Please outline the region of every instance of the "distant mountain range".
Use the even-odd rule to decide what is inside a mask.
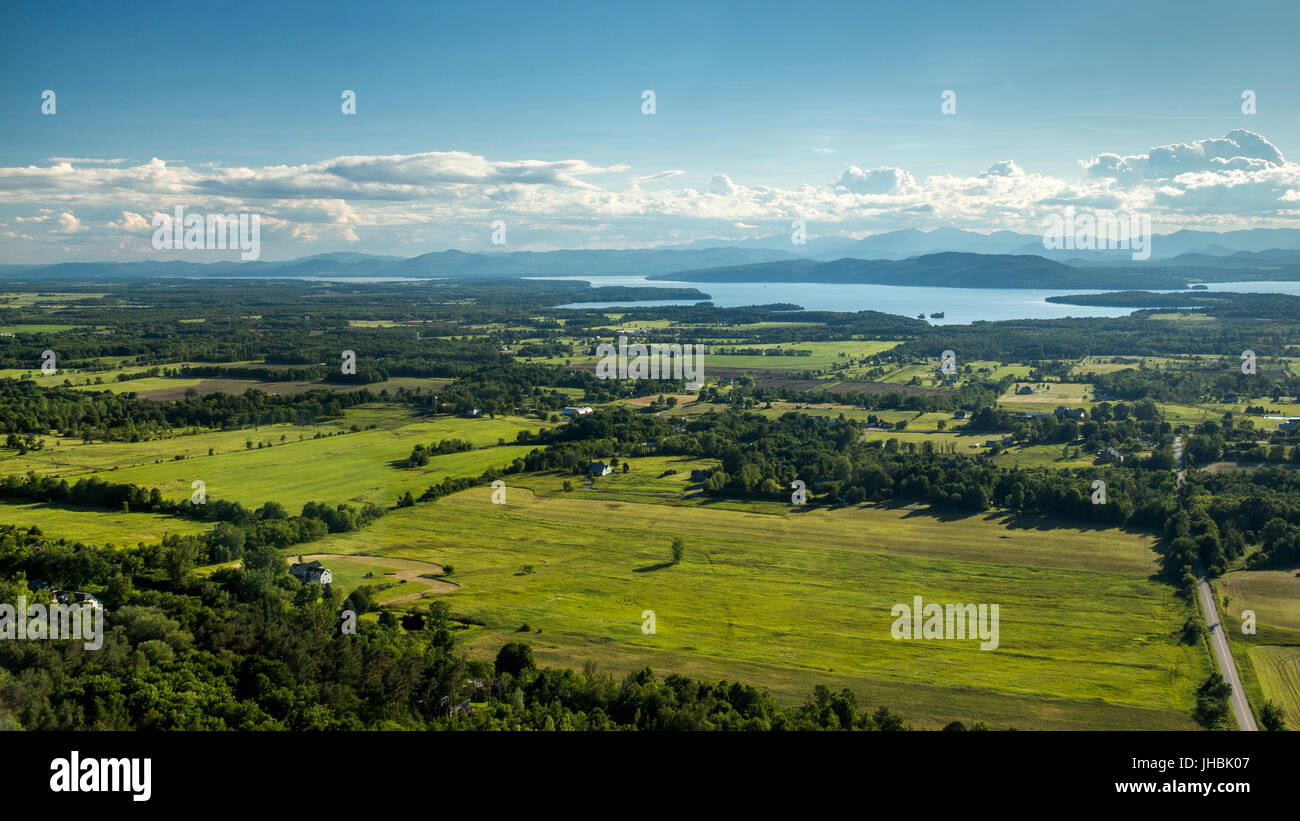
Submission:
[[[714,247],[702,249],[565,250],[542,252],[501,252],[469,253],[450,249],[409,258],[339,252],[280,262],[257,261],[200,263],[196,262],[64,263],[50,265],[0,266],[0,278],[74,278],[179,277],[293,277],[312,276],[335,277],[490,277],[590,275],[639,275],[801,258],[791,251]]]
[[[1007,231],[983,234],[949,227],[926,232],[908,228],[861,239],[822,237],[794,246],[787,235],[733,242],[701,240],[679,246],[623,250],[492,251],[474,253],[448,250],[407,258],[346,252],[325,253],[287,261],[213,262],[172,261],[96,262],[0,266],[0,279],[65,279],[191,277],[358,277],[467,278],[538,276],[642,275],[652,279],[700,282],[861,282],[973,287],[1085,288],[1178,288],[1196,282],[1246,280],[1300,280],[1300,229],[1257,229],[1219,233],[1184,230],[1151,238],[1151,260],[1134,261],[1130,250],[1090,251],[1049,251],[1039,237]]]
[[[1044,247],[1042,235],[1002,231],[987,234],[948,227],[927,231],[905,229],[873,235],[860,240],[838,237],[816,237],[799,246],[793,246],[789,233],[741,241],[699,240],[679,247],[692,248],[709,246],[757,249],[796,249],[802,257],[827,261],[845,258],[870,259],[900,259],[948,251],[991,254],[1037,255],[1059,261],[1092,264],[1113,261],[1132,261],[1131,250],[1080,251],[1076,250],[1051,250]],[[1150,260],[1164,260],[1188,254],[1226,256],[1241,252],[1259,252],[1271,250],[1300,250],[1300,229],[1252,229],[1219,233],[1187,230],[1152,236]]]
[[[976,288],[1071,288],[1103,290],[1178,289],[1205,282],[1300,280],[1300,251],[1275,250],[1260,252],[1238,252],[1222,258],[1204,254],[1188,254],[1168,260],[1140,262],[1110,261],[1086,265],[1065,263],[1032,254],[980,254],[964,252],[943,252],[896,260],[863,260],[846,258],[828,262],[805,259],[703,269],[647,276],[648,279],[687,282],[786,282],[857,283]]]
[[[1132,289],[1137,285],[1150,289],[1174,289],[1186,287],[1191,280],[1166,267],[1151,267],[1135,271],[1104,268],[1081,268],[1033,255],[981,254],[958,252],[942,252],[900,260],[876,260],[842,259],[834,261],[796,260],[696,270],[647,277],[652,280],[670,280],[696,283],[719,282],[800,282],[903,285],[942,287],[1054,289],[1077,288],[1102,289]]]

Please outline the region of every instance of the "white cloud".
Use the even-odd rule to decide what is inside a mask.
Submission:
[[[57,232],[70,234],[86,230],[82,225],[80,220],[71,212],[65,211],[56,216]]]
[[[1004,160],[996,163],[991,166],[984,172],[983,176],[1016,177],[1024,176],[1024,172],[1013,160]]]
[[[1083,167],[1089,176],[1122,179],[1169,179],[1186,172],[1205,171],[1259,171],[1286,165],[1286,160],[1275,146],[1259,134],[1237,128],[1221,138],[1199,140],[1189,143],[1181,143],[1152,147],[1147,154],[1122,156],[1111,153],[1105,153],[1084,162]]]
[[[79,165],[118,165],[129,161],[125,158],[83,158],[51,157],[43,161],[56,164],[65,163]]]
[[[764,235],[788,230],[790,219],[805,219],[823,234],[861,234],[903,227],[954,226],[986,231],[1001,228],[1037,233],[1043,214],[1068,208],[1138,212],[1151,215],[1157,228],[1296,225],[1300,167],[1262,136],[1238,129],[1222,137],[1156,147],[1143,154],[1101,153],[1081,163],[1082,175],[1066,180],[1029,171],[1007,158],[967,175],[945,174],[918,180],[904,168],[848,166],[838,178],[785,187],[738,183],[720,171],[703,188],[640,185],[667,181],[688,173],[676,168],[634,177],[609,177],[630,168],[622,163],[600,165],[581,160],[493,160],[465,152],[427,152],[407,155],[343,156],[309,164],[239,167],[169,163],[157,158],[133,165],[63,159],[50,164],[0,168],[0,205],[31,215],[11,217],[14,224],[34,226],[34,240],[15,232],[0,247],[9,256],[24,243],[92,255],[118,244],[124,234],[143,234],[152,215],[182,206],[189,212],[261,214],[265,241],[285,257],[346,243],[379,252],[395,248],[427,250],[487,243],[491,221],[500,217],[529,229],[512,235],[512,248],[648,246],[725,235],[737,230]],[[138,241],[123,246],[137,253]]]
[[[901,168],[885,167],[865,170],[851,164],[842,174],[837,184],[838,188],[850,193],[863,194],[888,194],[905,193],[915,188],[915,180],[909,172]]]
[[[632,178],[631,182],[635,185],[656,182],[667,179],[686,174],[685,170],[666,170],[652,175],[642,176]]]
[[[715,194],[721,196],[731,196],[736,194],[740,190],[726,174],[719,173],[713,177],[707,189],[708,193]]]
[[[115,221],[111,221],[107,223],[108,227],[117,229],[131,233],[135,233],[152,230],[151,222],[145,219],[142,215],[128,211],[122,211],[119,220]]]

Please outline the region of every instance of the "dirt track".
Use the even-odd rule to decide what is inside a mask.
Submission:
[[[421,578],[422,574],[444,572],[444,567],[431,563],[404,559],[358,555],[320,554],[312,554],[302,556],[304,561],[309,562],[318,560],[325,564],[379,564],[393,568],[392,572],[385,572],[381,578],[388,580],[414,582],[425,587],[404,595],[385,601],[385,605],[397,604],[420,598],[426,594],[433,595],[453,592],[459,588],[456,584],[436,579]],[[296,561],[296,557],[289,557],[290,562]]]

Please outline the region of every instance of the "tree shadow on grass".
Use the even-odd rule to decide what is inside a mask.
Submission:
[[[915,507],[911,504],[894,504],[886,503],[885,508],[891,510],[907,509],[908,511],[903,517],[904,519],[915,518],[931,518],[943,522],[952,522],[971,518],[980,514],[971,511],[948,508],[922,507]]]
[[[979,512],[949,508],[936,508],[931,506],[912,509],[902,518],[924,517],[946,522],[980,517],[985,522],[1001,524],[1009,530],[1036,531],[1042,532],[1068,530],[1084,532],[1112,531],[1147,537],[1159,536],[1160,532],[1156,529],[1105,522],[1067,518],[1031,513],[1020,514],[1004,509],[993,509]],[[895,510],[912,507],[906,503],[886,503],[883,508]]]
[[[635,570],[632,572],[641,573],[653,572],[674,566],[673,562],[669,561],[634,569]]]

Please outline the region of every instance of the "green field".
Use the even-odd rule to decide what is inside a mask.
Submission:
[[[377,603],[393,605],[410,605],[425,597],[452,592],[457,588],[454,584],[433,576],[444,576],[443,566],[430,563],[403,559],[362,556],[343,556],[327,554],[290,554],[286,559],[289,563],[320,561],[332,572],[331,585],[343,599],[358,587],[372,586],[377,589],[372,591]]]
[[[1228,601],[1224,623],[1247,694],[1257,715],[1265,698],[1280,706],[1290,730],[1300,730],[1300,579],[1294,570],[1269,571],[1239,571],[1226,574],[1215,582],[1217,596]],[[1252,635],[1242,633],[1242,619],[1246,610],[1254,612],[1257,631]]]
[[[771,419],[776,419],[790,412],[833,418],[837,418],[842,415],[846,418],[866,422],[871,415],[890,424],[907,420],[910,424],[918,415],[911,411],[887,410],[871,411],[850,406],[826,403],[816,404],[804,404],[774,401],[771,407],[759,407],[753,411]]]
[[[1288,729],[1300,729],[1300,647],[1253,646],[1248,649],[1249,660],[1258,679],[1263,694],[1281,708]]]
[[[998,401],[1000,405],[1008,409],[1029,412],[1039,412],[1050,411],[1059,406],[1076,407],[1089,407],[1092,403],[1093,388],[1089,385],[1078,383],[1025,383],[1015,383]],[[1026,395],[1017,394],[1017,390],[1025,385],[1034,389],[1035,393]]]
[[[1024,446],[1017,445],[1005,450],[993,459],[997,464],[1012,465],[1029,468],[1036,467],[1048,467],[1056,469],[1091,467],[1095,461],[1093,455],[1085,453],[1075,458],[1066,459],[1062,457],[1063,444],[1044,444]]]
[[[161,439],[131,443],[123,442],[97,442],[85,445],[79,438],[44,436],[45,448],[20,455],[12,450],[0,450],[0,474],[33,472],[42,475],[76,476],[83,474],[150,465],[182,456],[187,459],[207,456],[209,448],[219,454],[244,450],[246,441],[279,443],[282,436],[288,441],[297,442],[299,437],[309,439],[319,432],[332,433],[346,431],[344,422],[329,422],[314,426],[301,426],[288,424],[263,426],[258,430],[207,431]],[[348,424],[359,417],[349,411]]]
[[[378,407],[349,410],[344,421],[313,426],[273,425],[256,430],[212,431],[147,442],[82,444],[76,440],[49,438],[47,448],[20,456],[13,450],[2,451],[0,473],[27,473],[69,476],[95,475],[104,480],[158,488],[167,499],[189,499],[193,480],[204,481],[209,497],[258,506],[271,499],[296,508],[309,501],[388,503],[407,491],[417,495],[446,476],[478,476],[490,467],[504,467],[532,450],[533,446],[496,446],[499,438],[512,443],[519,429],[537,430],[543,423],[519,418],[475,419],[419,417],[405,410]],[[416,444],[430,445],[454,437],[474,443],[474,450],[437,456],[426,466],[410,470],[402,465]],[[377,428],[348,432],[346,427],[379,424]],[[333,434],[312,439],[318,431]]]
[[[73,329],[78,326],[72,325],[48,324],[15,324],[13,325],[0,325],[0,333],[21,334],[56,333]]]
[[[166,533],[197,534],[210,528],[210,523],[175,516],[136,512],[128,513],[33,503],[18,504],[0,503],[0,522],[27,527],[38,526],[45,535],[76,541],[123,546],[133,546],[139,543],[160,541]]]
[[[309,501],[391,503],[407,491],[416,495],[447,476],[478,476],[490,467],[504,467],[533,450],[533,446],[490,446],[434,457],[426,467],[411,469],[401,466],[416,443],[435,444],[442,439],[469,436],[483,445],[502,436],[511,441],[519,424],[501,420],[482,420],[481,430],[469,430],[481,420],[450,420],[446,422],[415,423],[393,431],[369,430],[252,449],[101,473],[99,478],[157,488],[169,499],[189,499],[192,480],[204,480],[209,498],[259,505],[273,499],[293,509]]]
[[[318,545],[321,552],[402,558],[454,565],[460,588],[448,598],[454,612],[486,623],[469,631],[471,651],[486,659],[524,623],[539,632],[528,639],[547,662],[579,667],[588,659],[621,671],[648,664],[657,669],[756,681],[787,700],[801,699],[816,682],[851,687],[866,704],[888,704],[924,726],[978,718],[1000,727],[1190,728],[1191,689],[1209,670],[1203,650],[1177,642],[1188,608],[1170,589],[1148,580],[1154,569],[1153,536],[1120,531],[1061,528],[1060,523],[993,516],[953,517],[924,510],[866,508],[791,512],[788,505],[748,502],[738,507],[673,498],[692,462],[678,460],[679,475],[658,479],[670,459],[632,460],[632,473],[597,479],[595,490],[562,491],[563,473],[512,478],[505,505],[492,505],[490,487],[470,490],[434,503],[398,510],[361,532],[333,535]],[[890,636],[891,606],[917,595],[929,602],[998,602],[1001,610],[1000,647],[988,652],[967,641],[895,641]],[[689,545],[681,565],[668,565],[668,542],[675,533]],[[642,634],[641,613],[655,611],[657,634]]]
[[[711,369],[720,371],[751,370],[759,371],[820,370],[838,363],[846,363],[852,358],[874,355],[897,346],[898,341],[846,340],[842,341],[784,343],[739,343],[735,346],[749,349],[809,351],[808,355],[760,354],[722,354],[711,350],[703,358],[706,377]],[[599,359],[592,351],[579,356],[535,357],[518,357],[522,360],[558,364],[569,362],[575,365],[595,364]],[[724,348],[728,345],[711,345],[710,348]],[[637,327],[650,327],[650,323],[640,323]],[[629,345],[637,341],[629,338]],[[617,332],[616,327],[608,330]]]
[[[1261,624],[1300,632],[1300,579],[1294,571],[1276,570],[1232,572],[1217,581],[1221,594],[1229,598],[1229,612],[1240,619],[1242,609],[1252,609]]]
[[[641,668],[753,682],[789,703],[803,700],[816,684],[853,689],[862,705],[898,709],[914,726],[936,728],[954,720],[1025,729],[1193,729],[1194,687],[1209,674],[1213,659],[1200,647],[1179,641],[1191,606],[1155,578],[1157,534],[990,513],[973,517],[919,506],[798,509],[779,502],[704,498],[689,473],[719,466],[717,460],[651,456],[625,460],[632,470],[590,480],[567,472],[510,475],[505,504],[492,504],[492,488],[478,487],[435,502],[392,510],[366,528],[291,549],[326,563],[344,594],[362,585],[389,585],[376,600],[401,612],[440,596],[467,628],[458,633],[469,655],[486,660],[528,624],[528,640],[543,663],[580,669],[589,660],[614,673]],[[517,431],[545,426],[536,419],[427,417],[392,405],[352,407],[340,421],[233,431],[198,430],[156,441],[105,443],[46,436],[44,449],[23,454],[0,450],[0,472],[92,477],[158,488],[168,499],[189,499],[193,480],[203,480],[209,497],[256,506],[273,499],[292,511],[308,501],[392,504],[407,490],[416,496],[446,476],[475,476],[528,454],[534,447],[513,445]],[[1299,599],[1285,578],[1270,584],[1233,573],[1223,589],[1270,611],[1271,633],[1241,652],[1252,701],[1265,696],[1296,710],[1296,648],[1277,631],[1300,631]],[[149,514],[75,510],[41,505],[6,505],[4,522],[39,525],[49,535],[124,545],[207,529],[206,523]],[[965,434],[951,414],[776,402],[756,411],[773,419],[787,412],[908,423],[909,431],[872,430],[866,437],[976,456],[996,433]],[[911,604],[916,595],[929,604],[997,603],[1001,615],[999,647],[986,651],[970,640],[897,641],[890,635],[894,604]],[[814,352],[809,357],[711,356],[706,368],[818,370],[888,348],[896,343],[852,342],[787,344]],[[1090,404],[1089,386],[1053,382],[1050,390],[1026,397],[1004,395],[1004,404],[1029,411]],[[1060,444],[1009,448],[995,458],[1000,464],[1056,468],[1089,466],[1090,456],[1062,461]],[[247,380],[145,378],[106,387],[148,395]],[[469,439],[474,450],[437,456],[420,469],[403,465],[414,446],[452,438]],[[936,365],[928,363],[897,367],[886,380],[936,382]],[[978,363],[992,374],[1025,376],[1026,366]],[[709,411],[683,395],[668,416]],[[429,387],[435,380],[401,379],[367,388]],[[672,536],[686,539],[685,560],[669,563]],[[654,611],[656,633],[642,633],[643,612]],[[303,390],[309,383],[251,383]]]

